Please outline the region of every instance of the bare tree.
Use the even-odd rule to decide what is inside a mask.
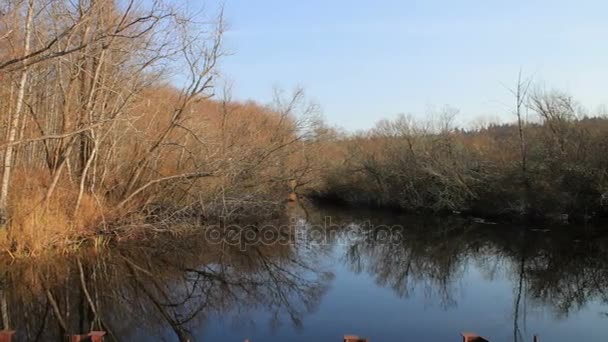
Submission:
[[[560,153],[565,155],[568,142],[570,129],[570,123],[578,117],[579,107],[574,101],[572,97],[563,92],[555,91],[547,92],[538,89],[530,98],[530,108],[536,112],[541,118],[546,126],[550,131]]]
[[[9,127],[7,139],[9,144],[16,140],[22,113],[24,103],[28,77],[29,73],[27,61],[27,57],[30,52],[33,27],[34,5],[34,0],[28,0],[26,4],[27,8],[27,12],[25,20],[23,54],[24,57],[22,61],[23,67],[18,85],[16,103],[14,111],[9,117]],[[10,179],[13,166],[13,157],[14,145],[8,145],[4,153],[3,160],[3,169],[2,180],[0,184],[0,224],[4,225],[7,220],[7,213]]]
[[[522,70],[520,69],[518,76],[517,84],[515,90],[511,90],[511,91],[515,97],[516,103],[515,112],[517,119],[521,161],[521,171],[524,181],[527,182],[527,164],[526,139],[524,130],[525,122],[523,118],[523,111],[528,101],[528,93],[532,82],[532,78],[524,79],[522,77]]]

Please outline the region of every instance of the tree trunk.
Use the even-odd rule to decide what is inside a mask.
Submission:
[[[9,143],[16,141],[19,128],[20,117],[21,117],[27,83],[28,75],[27,59],[26,58],[18,85],[16,106],[14,112],[9,119],[8,145],[4,153],[3,172],[0,188],[0,224],[4,225],[7,221],[8,217],[8,202],[10,178],[13,165],[13,155],[15,147]],[[27,56],[30,51],[33,17],[33,12],[34,0],[29,0],[27,4],[27,11],[25,27],[25,34],[23,55]]]

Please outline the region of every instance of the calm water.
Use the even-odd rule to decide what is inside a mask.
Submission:
[[[283,228],[280,242],[253,245],[253,235],[238,246],[234,239],[201,237],[178,241],[168,238],[152,243],[122,245],[107,252],[31,265],[19,264],[4,267],[2,283],[3,316],[18,333],[18,340],[61,341],[65,331],[73,333],[101,327],[110,333],[110,340],[131,341],[243,341],[246,337],[253,342],[292,341],[341,341],[343,334],[357,334],[375,341],[460,341],[459,331],[474,331],[494,341],[531,341],[534,334],[540,335],[542,341],[608,341],[608,237],[600,229],[547,227],[532,229],[466,222],[461,220],[401,217],[395,214],[291,208],[289,225]]]

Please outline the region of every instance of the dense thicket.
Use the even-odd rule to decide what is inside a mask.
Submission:
[[[301,90],[288,95],[277,91],[274,102],[268,105],[230,101],[230,88],[219,82],[218,60],[223,56],[222,41],[224,26],[221,9],[213,16],[199,13],[189,16],[171,7],[169,3],[101,0],[12,0],[2,2],[0,13],[0,79],[1,151],[0,218],[9,236],[1,236],[8,249],[35,252],[48,246],[73,244],[92,234],[128,231],[127,227],[149,225],[155,230],[174,228],[179,218],[196,216],[199,220],[232,220],[247,216],[275,216],[288,190],[288,180],[295,187],[307,180],[308,172],[313,166],[308,147],[315,139],[315,107],[306,102]]]
[[[455,111],[449,108],[431,122],[421,123],[403,115],[392,121],[383,121],[368,132],[336,141],[342,148],[342,155],[324,178],[324,183],[317,195],[354,204],[397,208],[412,211],[449,212],[463,212],[489,217],[573,220],[595,217],[605,214],[608,203],[608,120],[600,117],[587,117],[571,97],[557,91],[538,91],[525,99],[529,119],[513,124],[491,125],[468,130],[454,128],[452,121]]]

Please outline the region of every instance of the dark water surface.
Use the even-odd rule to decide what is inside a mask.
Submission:
[[[294,341],[341,341],[343,334],[356,334],[374,341],[460,341],[460,331],[474,331],[493,341],[531,341],[535,333],[544,341],[608,341],[608,237],[600,228],[546,227],[536,229],[476,223],[453,219],[414,218],[382,213],[291,208],[279,242],[274,241],[269,229],[266,243],[254,243],[253,229],[241,245],[234,245],[235,240],[208,235],[181,240],[165,238],[161,241],[123,245],[109,251],[32,265],[20,264],[4,266],[2,285],[3,318],[18,332],[17,341],[62,341],[65,332],[76,333],[100,328],[109,332],[109,341],[243,341],[246,337],[253,342]]]

